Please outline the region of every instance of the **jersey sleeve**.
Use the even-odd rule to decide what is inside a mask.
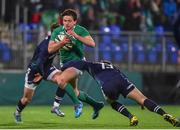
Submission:
[[[46,60],[47,56],[45,58],[44,53],[45,52],[41,52],[39,55],[37,60],[36,63],[39,69],[42,76],[44,76],[44,64]]]

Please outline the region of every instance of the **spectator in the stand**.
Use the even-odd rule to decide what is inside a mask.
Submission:
[[[180,0],[176,0],[176,5],[178,11],[180,8]]]
[[[126,18],[125,24],[124,27],[125,30],[139,30],[140,28],[141,16],[142,18],[141,13],[141,5],[140,0],[127,0],[129,1],[124,1],[124,3],[120,5],[120,7],[121,11],[120,9],[121,14],[123,14]]]
[[[77,0],[64,0],[64,6],[63,10],[70,8],[73,9],[77,10],[79,8],[79,4],[78,4]]]
[[[94,11],[92,7],[89,7],[87,11],[87,20],[86,18],[87,22],[86,20],[87,24],[88,22],[87,27],[89,27],[89,29],[93,30],[95,28],[95,24],[96,20]]]
[[[170,19],[172,17],[177,10],[176,3],[176,1],[174,0],[167,0],[163,3],[163,7],[165,15],[167,15]]]
[[[152,0],[143,0],[142,5],[143,9],[142,7],[142,14],[141,29],[143,31],[152,31],[154,28],[154,26],[152,18],[151,8],[151,4]]]
[[[80,22],[81,24],[81,25],[87,28],[89,23],[86,22],[88,21],[87,18],[88,20],[87,16],[88,18],[87,14],[89,7],[89,3],[88,5],[87,1],[83,0],[80,0],[80,15],[81,15],[83,19],[82,18]]]
[[[80,9],[81,15],[83,19],[81,19],[81,24],[87,28],[91,29],[91,30],[95,29],[96,23],[95,25],[96,21],[95,14],[95,9],[94,9],[92,4],[91,3],[93,2],[89,2],[87,1],[81,0],[80,3]],[[95,3],[93,3],[94,5],[97,4],[96,1],[92,1]]]
[[[180,8],[177,14],[177,16],[174,21],[173,26],[173,31],[176,42],[178,44],[179,50],[180,48]]]
[[[163,1],[161,0],[155,0],[153,1],[152,2],[152,10],[153,18],[154,26],[160,26],[158,25],[162,26],[166,25],[168,21],[168,20],[164,13],[163,12],[163,6],[162,8]]]
[[[163,4],[164,15],[165,14],[168,18],[170,23],[172,20],[172,19],[177,11],[176,3],[175,0],[166,0]]]
[[[119,2],[115,0],[109,0],[109,6],[108,10],[113,13],[118,13],[118,10]]]
[[[100,9],[99,1],[97,0],[91,0],[91,1],[90,5],[92,10],[94,11],[92,12],[91,13],[92,17],[91,15],[92,18],[91,19],[93,18],[94,21],[91,23],[90,29],[95,30],[97,30],[99,26],[99,22],[100,23],[102,19],[100,18],[100,14],[102,11],[101,7]]]

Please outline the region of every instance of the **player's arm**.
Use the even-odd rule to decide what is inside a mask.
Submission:
[[[59,49],[67,43],[68,43],[70,39],[66,37],[64,37],[62,41],[53,41],[51,40],[48,45],[48,52],[51,53],[58,51]]]
[[[67,33],[73,36],[77,39],[83,43],[88,46],[95,47],[96,44],[95,43],[93,39],[90,35],[84,37],[77,34],[73,31],[72,30],[68,30],[70,31],[67,31]]]
[[[40,73],[36,73],[34,76],[33,82],[36,83],[40,82],[42,79],[43,78]]]
[[[41,51],[38,56],[36,62],[35,60],[32,64],[31,62],[31,69],[35,70],[33,71],[38,71],[43,77],[44,73],[44,64],[47,58],[48,58],[46,54],[45,53],[47,52]]]

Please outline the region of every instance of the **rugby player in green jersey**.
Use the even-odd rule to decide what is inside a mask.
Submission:
[[[69,61],[81,60],[85,60],[84,53],[84,45],[90,46],[91,47],[95,47],[95,43],[93,39],[90,35],[88,31],[83,27],[77,24],[77,16],[78,18],[76,11],[72,9],[66,9],[61,15],[63,24],[64,25],[60,26],[53,31],[51,36],[50,43],[54,44],[57,42],[61,41],[65,36],[69,38],[70,39],[68,43],[67,43],[59,50],[60,54],[60,65],[63,66],[63,64]],[[79,99],[80,100],[92,106],[94,111],[92,115],[92,119],[96,119],[97,118],[99,114],[99,110],[104,106],[104,103],[103,102],[99,102],[95,100],[82,91],[79,91],[76,85],[73,85],[74,91],[75,91],[77,96]],[[51,110],[51,112],[56,114],[57,115],[62,117],[65,115],[59,108],[60,102],[61,102],[63,98],[65,93],[64,90],[60,89],[57,89],[55,98],[53,106]]]

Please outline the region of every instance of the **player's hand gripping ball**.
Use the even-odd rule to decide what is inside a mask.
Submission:
[[[62,47],[62,48],[67,51],[71,51],[72,47],[73,49],[73,43],[72,45],[71,41],[67,43]],[[61,35],[63,34],[59,35],[58,34],[58,38],[54,40],[58,42],[63,40],[64,39],[66,35]]]

